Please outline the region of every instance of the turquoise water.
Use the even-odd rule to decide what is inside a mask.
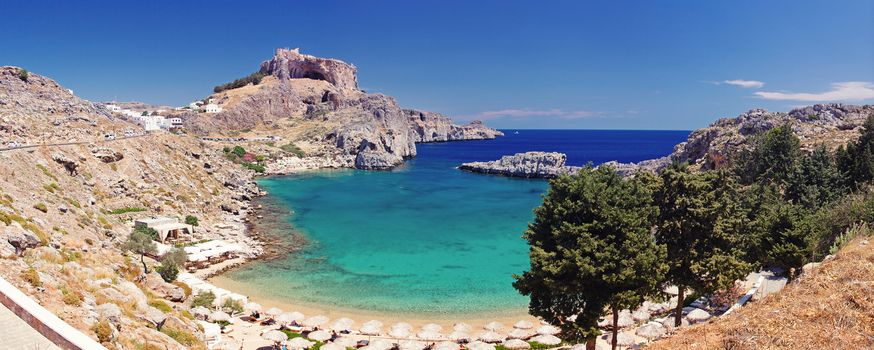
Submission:
[[[527,300],[512,289],[512,275],[528,268],[527,246],[521,235],[547,187],[546,181],[518,179],[467,173],[453,168],[463,161],[496,159],[501,155],[527,150],[557,150],[569,153],[570,163],[579,165],[589,161],[599,163],[607,160],[636,161],[670,153],[672,145],[686,137],[687,132],[635,132],[618,138],[609,131],[584,131],[592,134],[538,131],[525,131],[492,141],[474,141],[419,145],[419,157],[394,171],[320,171],[300,175],[262,179],[260,183],[270,194],[266,200],[290,212],[277,218],[294,226],[272,232],[281,237],[299,235],[307,239],[303,248],[283,258],[256,262],[228,273],[225,277],[254,289],[266,291],[275,299],[381,312],[446,315],[517,310],[527,308]]]

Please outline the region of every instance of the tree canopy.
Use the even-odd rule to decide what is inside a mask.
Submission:
[[[149,273],[148,268],[144,260],[144,256],[147,254],[153,254],[157,252],[157,246],[151,237],[141,230],[134,230],[129,236],[126,242],[123,243],[122,250],[129,251],[134,253],[140,255],[140,259],[143,266],[144,273]]]
[[[595,338],[600,332],[596,324],[608,308],[617,316],[619,310],[639,306],[646,296],[655,294],[666,267],[664,263],[665,248],[655,243],[651,229],[657,214],[649,187],[639,180],[625,180],[610,167],[592,168],[588,165],[575,176],[562,176],[550,181],[550,187],[541,206],[535,209],[535,218],[524,235],[530,246],[531,269],[516,277],[514,287],[524,295],[530,296],[530,313],[562,328],[564,337],[570,340],[587,340],[592,346]]]

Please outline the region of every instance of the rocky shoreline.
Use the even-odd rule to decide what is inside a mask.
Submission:
[[[565,166],[567,158],[565,154],[556,152],[526,152],[513,155],[505,156],[498,160],[483,162],[473,162],[463,163],[457,169],[478,173],[501,175],[511,177],[534,178],[553,178],[565,174],[572,174],[577,172],[579,167]]]

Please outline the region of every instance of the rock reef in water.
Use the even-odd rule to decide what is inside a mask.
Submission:
[[[513,177],[534,178],[553,178],[563,174],[572,174],[578,171],[579,167],[570,167],[565,165],[566,161],[566,154],[555,152],[526,152],[513,155],[504,156],[499,160],[483,162],[471,162],[460,165],[459,169],[478,173],[493,174]]]

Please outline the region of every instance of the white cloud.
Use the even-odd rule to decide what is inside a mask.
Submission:
[[[750,80],[734,79],[736,80],[725,80],[720,83],[725,84],[739,86],[745,88],[759,88],[764,87],[765,83],[760,81]]]
[[[503,117],[510,118],[548,117],[557,117],[563,119],[578,119],[594,117],[599,115],[599,113],[590,111],[566,111],[562,109],[553,108],[555,109],[507,109],[481,112],[475,115],[471,116],[472,118],[488,120],[488,119],[503,118]]]
[[[823,102],[830,101],[863,100],[874,99],[874,85],[870,82],[839,82],[831,84],[832,90],[819,93],[803,93],[781,92],[769,92],[763,91],[755,92],[756,95],[764,99],[773,100],[813,101]]]

